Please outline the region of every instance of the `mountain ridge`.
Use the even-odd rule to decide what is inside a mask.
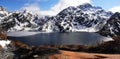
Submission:
[[[102,23],[104,25],[107,20],[112,14],[111,12],[107,12],[102,9],[103,8],[93,6],[89,4],[83,4],[85,5],[81,5],[76,7],[69,7],[63,10],[54,17],[52,18],[55,18],[50,21],[48,21],[50,22],[48,23],[53,22],[54,19],[55,23],[56,23],[58,24],[54,24],[52,23],[51,26],[50,25],[47,26],[50,26],[48,29],[47,27],[45,30],[46,31],[48,31],[50,28],[50,27],[52,28],[53,29],[58,27],[58,30],[55,30],[57,31],[59,30],[61,32],[69,32],[73,31],[71,32],[80,31],[94,32],[99,31],[99,29],[103,28],[102,27],[100,23]],[[52,27],[52,24],[57,26],[54,27],[53,25]],[[99,28],[96,27],[100,26],[99,27]]]
[[[120,35],[120,13],[118,12],[115,13],[109,18],[107,22],[104,26],[99,32],[100,34],[104,36],[108,36],[112,37]]]
[[[0,24],[3,29],[8,32],[15,31],[29,31],[31,30],[36,31],[53,32],[77,32],[81,31],[88,32],[96,32],[104,36],[108,36],[107,35],[111,36],[111,33],[113,32],[109,31],[110,34],[107,34],[102,31],[107,31],[105,30],[112,28],[106,24],[108,24],[108,23],[113,22],[109,19],[119,17],[117,16],[113,16],[115,15],[111,12],[106,11],[100,7],[92,6],[91,4],[87,3],[85,4],[74,7],[75,6],[71,6],[65,9],[60,12],[55,16],[47,16],[41,17],[37,15],[32,15],[34,14],[28,13],[30,12],[26,10],[19,12],[20,11],[15,12],[11,12],[5,11],[7,10],[2,7],[0,7]],[[116,33],[114,34],[112,35],[119,35],[118,33],[114,31]],[[113,28],[114,26],[114,24],[110,24]],[[119,31],[119,28],[116,27],[118,31]],[[119,13],[115,14],[117,13],[114,14],[119,15]],[[107,29],[105,28],[107,25]],[[116,25],[119,26],[119,25],[120,24]]]

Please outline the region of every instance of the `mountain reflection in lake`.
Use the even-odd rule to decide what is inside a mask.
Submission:
[[[104,37],[96,33],[82,32],[76,32],[62,33],[54,33],[56,32],[52,33],[47,33],[33,32],[9,32],[8,34],[7,32],[8,38],[8,39],[17,40],[21,41],[29,45],[36,45],[34,46],[43,45],[95,45],[102,41],[103,40],[113,40],[110,38]]]

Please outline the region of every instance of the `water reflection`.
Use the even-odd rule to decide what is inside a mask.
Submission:
[[[25,33],[26,34],[27,33],[31,34],[33,32],[29,33],[31,32],[15,32],[13,33],[8,33],[8,39],[17,40],[21,41],[29,45],[37,45],[35,46],[42,45],[95,45],[102,41],[103,40],[113,40],[110,38],[104,37],[96,33],[82,32],[76,32],[62,33],[38,33],[37,31],[36,35],[34,31],[34,35],[32,35],[24,36],[26,35],[22,36],[18,36]],[[15,34],[16,33],[18,34]]]

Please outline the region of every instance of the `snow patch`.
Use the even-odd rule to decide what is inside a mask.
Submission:
[[[7,40],[8,41],[2,40],[0,40],[0,44],[3,48],[7,48],[6,45],[10,44],[11,41]]]

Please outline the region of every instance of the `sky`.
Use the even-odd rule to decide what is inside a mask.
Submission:
[[[25,9],[32,12],[32,13],[36,13],[34,14],[38,13],[42,15],[55,15],[61,11],[62,10],[70,6],[77,6],[85,3],[89,3],[95,6],[99,6],[106,10],[106,11],[119,12],[120,12],[120,0],[0,0],[0,6],[2,6],[7,9],[7,10],[11,12],[19,10],[24,10]]]

